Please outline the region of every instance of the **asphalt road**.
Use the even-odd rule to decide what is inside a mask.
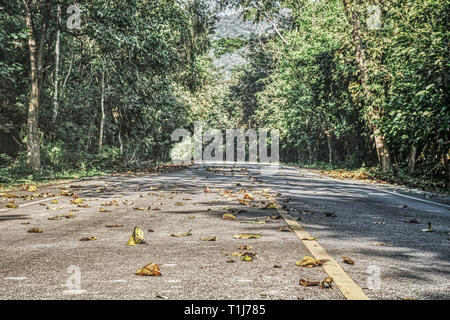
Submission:
[[[299,286],[299,278],[317,282],[328,276],[321,267],[307,268],[296,266],[295,262],[311,254],[294,232],[283,232],[278,229],[287,226],[283,219],[274,219],[278,214],[277,210],[264,208],[267,204],[277,201],[287,215],[297,220],[360,287],[370,299],[450,299],[450,201],[448,197],[424,198],[422,194],[387,186],[368,185],[357,182],[339,181],[317,175],[309,171],[284,166],[275,173],[255,165],[192,166],[175,172],[147,175],[111,176],[46,187],[33,192],[18,192],[14,194],[49,193],[47,198],[29,200],[13,198],[20,208],[0,210],[0,299],[346,299],[336,285],[327,289]],[[159,277],[136,276],[135,271],[150,262],[158,264],[163,274]],[[230,253],[239,252],[239,245],[250,245],[258,255],[251,261],[243,261]],[[146,244],[125,246],[136,225],[143,230]],[[61,189],[68,190],[82,198],[84,207],[71,203],[72,196],[60,196]],[[260,239],[234,239],[233,235],[243,233],[260,234]],[[254,198],[246,204],[238,202],[245,195],[244,190]],[[47,218],[70,213],[76,217],[51,220]],[[171,233],[183,233],[192,229],[192,235],[174,238]],[[237,220],[222,220],[223,213],[233,213]],[[43,233],[27,233],[31,227],[39,227]],[[352,258],[354,265],[343,263],[342,256]],[[432,222],[433,232],[424,232],[428,222]],[[202,237],[218,237],[217,241],[201,241]],[[79,241],[84,237],[97,237],[94,241]],[[0,202],[2,208],[11,199],[3,198]],[[53,194],[57,196],[58,203],[52,203]],[[106,225],[123,225],[113,229]],[[106,206],[112,200],[118,205]],[[272,219],[261,223],[269,215]],[[100,212],[101,207],[111,212]],[[420,223],[403,222],[413,220]],[[205,192],[207,186],[211,192]]]

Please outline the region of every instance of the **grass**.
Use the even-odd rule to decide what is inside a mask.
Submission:
[[[0,191],[7,191],[20,188],[25,186],[32,185],[40,186],[48,184],[60,183],[85,178],[121,174],[145,174],[175,170],[185,167],[187,165],[173,165],[169,163],[155,162],[142,162],[141,164],[132,168],[97,168],[95,167],[83,170],[81,169],[67,169],[55,170],[51,168],[44,168],[40,174],[33,174],[26,170],[21,170],[14,168],[0,168]]]
[[[104,170],[93,168],[86,170],[67,170],[55,171],[51,169],[45,169],[39,174],[32,174],[28,172],[20,171],[7,168],[0,168],[0,190],[4,191],[21,187],[21,186],[33,184],[34,185],[42,185],[80,179],[82,178],[107,175],[116,172],[113,170]]]

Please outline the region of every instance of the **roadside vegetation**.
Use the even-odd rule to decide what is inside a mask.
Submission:
[[[314,1],[304,0],[269,1],[223,0],[220,9],[241,8],[244,18],[257,24],[264,20],[272,25],[272,30],[247,37],[213,39],[218,12],[211,9],[207,1],[149,0],[101,0],[80,2],[80,24],[78,29],[72,2],[59,0],[16,0],[0,5],[0,178],[0,185],[4,187],[29,182],[139,170],[170,161],[171,133],[178,127],[192,131],[194,121],[203,121],[208,126],[218,128],[274,128],[280,131],[280,161],[316,167],[326,163],[328,173],[386,181],[434,191],[450,191],[450,169],[449,38],[448,23],[450,8],[448,2],[440,0],[351,1],[347,0]],[[214,67],[213,59],[236,51],[246,58],[247,64],[235,68],[229,77],[225,77]]]

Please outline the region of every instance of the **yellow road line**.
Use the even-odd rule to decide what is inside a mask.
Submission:
[[[310,234],[305,230],[302,227],[298,222],[287,216],[285,211],[281,210],[278,210],[286,222],[293,230],[313,256],[315,259],[320,260],[327,259],[328,261],[322,265],[323,269],[334,281],[346,299],[351,300],[369,300],[369,299],[362,289],[349,277],[336,261],[332,259],[324,249],[319,245],[317,241],[301,240],[305,238],[311,238]]]

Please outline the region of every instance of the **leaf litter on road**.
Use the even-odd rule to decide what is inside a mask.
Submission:
[[[314,258],[309,256],[305,256],[301,261],[297,261],[296,264],[297,266],[304,267],[313,268],[318,266],[322,266],[325,263],[329,261],[329,259],[317,260]]]
[[[162,275],[159,267],[157,264],[151,262],[140,269],[139,267],[135,273],[135,274],[141,276],[160,276]]]
[[[84,237],[79,240],[81,241],[92,241],[97,240],[97,237],[93,236],[89,237]]]
[[[343,256],[345,257],[343,257],[343,262],[350,265],[354,265],[355,263],[353,260],[348,257]]]
[[[186,232],[184,233],[172,233],[171,236],[176,237],[185,237],[191,235],[192,235],[192,231],[191,229]]]
[[[261,235],[257,234],[237,234],[233,235],[233,238],[236,239],[257,239],[261,238]]]
[[[206,241],[217,241],[218,239],[218,237],[214,236],[216,237],[204,237],[199,240]]]
[[[130,238],[126,244],[128,246],[133,246],[137,244],[145,244],[144,237],[144,233],[142,229],[138,227],[135,227],[131,236],[130,237]]]
[[[222,219],[225,220],[236,220],[236,218],[233,214],[229,213],[226,213],[222,215]]]

